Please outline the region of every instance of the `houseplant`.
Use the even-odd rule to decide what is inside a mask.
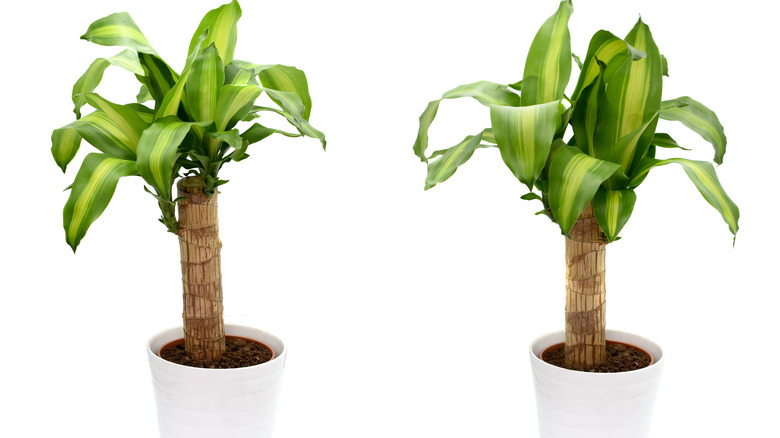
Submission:
[[[63,213],[66,241],[75,251],[90,226],[102,213],[110,201],[120,177],[140,176],[161,210],[160,222],[180,239],[184,307],[182,328],[165,332],[151,341],[150,359],[155,382],[164,384],[163,375],[179,372],[198,379],[211,371],[213,381],[230,387],[228,370],[193,370],[179,365],[167,364],[156,354],[162,340],[183,335],[186,357],[202,366],[218,366],[226,349],[226,332],[223,315],[217,205],[218,187],[227,182],[218,175],[224,163],[246,159],[249,146],[274,134],[295,137],[306,136],[319,139],[325,148],[325,136],[308,122],[312,104],[304,72],[293,67],[278,65],[262,65],[234,59],[238,22],[242,12],[237,0],[207,12],[192,37],[184,66],[180,73],[171,68],[154,49],[130,16],[124,12],[112,14],[93,22],[81,38],[100,45],[126,47],[112,58],[97,58],[76,82],[72,92],[76,120],[52,132],[52,156],[63,172],[76,155],[83,139],[99,151],[85,157],[72,185]],[[122,105],[109,101],[94,92],[109,65],[118,66],[134,74],[140,85],[137,102]],[[166,390],[157,392],[161,432],[165,436],[195,436],[197,420],[164,420],[162,411],[182,411],[169,396],[173,387],[185,380],[178,374]],[[273,384],[268,394],[276,394],[284,358],[284,344],[270,334],[243,327],[230,327],[236,335],[264,337],[277,356],[269,362],[249,368],[273,371]],[[294,127],[297,132],[289,132],[254,123],[242,132],[237,127],[240,121],[253,121],[263,113],[280,116]],[[213,415],[217,405],[230,405],[224,393],[207,410]],[[255,104],[263,92],[277,108]],[[243,370],[234,372],[244,382],[258,378]],[[258,427],[270,434],[270,420]],[[90,105],[95,110],[82,116],[84,105]],[[184,389],[188,390],[198,385],[183,383]],[[210,417],[210,427],[219,422]],[[179,193],[173,192],[174,181]]]
[[[606,404],[626,406],[624,400],[576,402],[604,390],[591,388],[591,394],[557,395],[555,391],[578,386],[577,378],[587,381],[578,391],[593,383],[614,383],[626,376],[591,375],[581,372],[600,368],[607,360],[607,333],[605,323],[605,250],[608,243],[614,242],[633,211],[636,189],[656,166],[679,164],[705,199],[721,214],[733,235],[737,236],[739,211],[722,187],[711,163],[686,159],[656,157],[657,149],[681,149],[670,135],[657,131],[658,119],[678,121],[699,134],[715,148],[714,162],[722,163],[727,140],[717,116],[708,108],[688,96],[662,101],[663,76],[667,76],[667,62],[655,44],[649,27],[640,19],[623,40],[604,29],[594,34],[582,61],[572,53],[568,23],[573,11],[572,1],[565,0],[539,30],[529,49],[522,81],[506,85],[481,81],[454,88],[428,104],[421,116],[414,152],[427,165],[426,190],[446,180],[479,149],[497,147],[505,164],[527,189],[524,200],[542,202],[542,213],[559,226],[566,243],[566,316],[565,333],[552,338],[564,340],[564,367],[575,371],[549,371],[562,374],[561,380],[550,383],[557,388],[536,388],[540,409],[540,428],[543,436],[585,436],[590,429],[594,436],[644,436],[648,419],[636,417],[623,425],[611,425],[613,435],[582,419],[582,404],[597,410]],[[490,109],[491,127],[467,137],[457,145],[427,155],[428,131],[442,100],[470,96]],[[656,363],[647,369],[626,373],[657,379],[662,360],[660,348],[651,344],[647,348],[656,352]],[[574,62],[580,66],[579,78],[570,95],[565,94]],[[538,342],[532,347],[534,370],[548,365],[539,359]],[[552,399],[569,404],[566,408],[545,408]],[[631,335],[616,333],[617,340],[642,340]],[[536,384],[548,380],[537,373]],[[564,418],[567,410],[577,418]],[[642,396],[652,401],[652,387],[648,396]],[[604,423],[600,417],[591,423]]]

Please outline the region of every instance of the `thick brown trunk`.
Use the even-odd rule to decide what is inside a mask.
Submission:
[[[202,179],[194,177],[180,180],[178,184],[179,196],[185,198],[178,202],[179,220],[179,229],[178,233],[180,245],[184,304],[183,319],[185,338],[185,350],[196,360],[219,360],[225,349],[225,335],[223,317],[223,304],[221,274],[221,242],[219,238],[216,192],[210,197],[204,196]]]
[[[602,232],[594,216],[592,204],[589,204],[579,217],[566,240],[566,321],[565,344],[565,365],[570,368],[581,369],[604,362],[606,355],[605,311],[606,288],[605,283],[605,255],[606,244],[602,237]]]

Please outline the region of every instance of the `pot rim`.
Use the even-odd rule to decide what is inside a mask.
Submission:
[[[565,373],[593,376],[594,379],[604,379],[616,376],[626,376],[654,371],[656,369],[662,367],[664,360],[664,356],[662,348],[656,343],[639,335],[628,332],[618,330],[606,329],[608,341],[623,343],[628,344],[647,352],[650,356],[652,361],[650,365],[636,370],[608,373],[593,373],[585,371],[571,370],[550,364],[542,360],[540,356],[546,350],[552,346],[564,342],[565,336],[563,331],[550,332],[537,338],[530,344],[529,351],[533,365],[553,369]]]
[[[195,374],[202,373],[226,375],[233,374],[251,373],[261,368],[275,367],[279,365],[283,367],[286,360],[287,349],[282,340],[271,333],[249,326],[238,324],[231,324],[225,323],[226,335],[247,338],[268,346],[274,354],[273,358],[267,362],[247,367],[222,369],[200,368],[177,364],[166,360],[159,356],[159,350],[164,346],[183,337],[183,327],[180,325],[163,330],[150,337],[146,347],[148,358],[159,366],[171,369],[177,369],[183,372]]]

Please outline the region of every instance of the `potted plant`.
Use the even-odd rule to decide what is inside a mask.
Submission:
[[[662,351],[656,344],[633,334],[605,330],[605,252],[607,244],[619,240],[619,233],[631,215],[636,199],[635,190],[654,168],[670,164],[680,165],[701,194],[722,216],[734,237],[738,229],[739,210],[723,189],[711,163],[680,158],[657,158],[658,149],[682,150],[670,135],[656,131],[659,119],[679,121],[711,143],[715,150],[714,162],[721,164],[727,140],[716,114],[690,97],[662,100],[663,76],[668,76],[666,60],[654,42],[650,28],[640,19],[626,37],[622,39],[603,29],[594,34],[582,61],[572,53],[568,23],[574,9],[571,1],[565,0],[537,32],[529,50],[522,80],[508,85],[482,81],[456,87],[428,104],[421,116],[414,152],[427,165],[426,190],[446,180],[479,149],[497,147],[505,164],[529,191],[520,198],[542,203],[541,213],[556,223],[565,237],[566,253],[566,331],[541,337],[531,345],[531,358],[537,391],[540,430],[542,437],[647,437],[653,399],[663,361]],[[491,127],[467,137],[457,145],[427,154],[429,128],[443,99],[472,97],[490,109]],[[633,365],[620,372],[608,372],[613,349],[619,357],[633,350],[644,363]],[[560,366],[550,364],[544,351],[560,341]],[[574,61],[581,71],[573,91],[566,93]],[[640,352],[612,341],[634,344]]]
[[[75,251],[90,226],[108,206],[120,177],[140,176],[161,210],[160,222],[180,240],[183,291],[183,326],[162,332],[149,341],[148,351],[155,387],[161,436],[169,437],[220,436],[270,436],[286,351],[282,342],[273,335],[250,327],[225,325],[223,315],[219,235],[217,209],[218,187],[227,182],[219,177],[224,163],[247,159],[249,146],[274,134],[319,139],[325,148],[325,136],[308,122],[312,105],[305,72],[285,65],[262,65],[234,59],[238,22],[242,12],[236,0],[207,12],[192,37],[182,72],[175,71],[157,53],[127,12],[115,13],[93,22],[81,38],[100,45],[126,47],[121,53],[109,58],[97,58],[76,82],[72,92],[76,120],[52,132],[52,155],[63,172],[78,152],[82,139],[99,150],[85,157],[72,185],[63,213],[66,241]],[[123,104],[112,103],[94,92],[110,64],[133,73],[141,86],[135,103]],[[255,123],[240,131],[237,124],[252,121],[264,113],[280,116],[296,129],[293,133]],[[175,363],[160,357],[160,349],[178,338],[184,339],[166,350],[172,354],[179,350],[182,357]],[[263,92],[269,97],[267,106],[255,104]],[[82,116],[83,106],[93,107],[94,111]]]

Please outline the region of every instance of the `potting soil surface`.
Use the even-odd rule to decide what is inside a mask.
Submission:
[[[200,360],[195,360],[186,354],[184,344],[177,345],[163,350],[160,355],[164,359],[182,365],[201,368],[208,368],[221,369],[238,368],[256,365],[264,363],[272,359],[273,352],[266,346],[256,342],[252,342],[242,338],[232,337],[228,336],[226,340],[226,349],[220,361],[216,362],[212,362]]]
[[[620,343],[614,343],[607,341],[606,351],[607,359],[605,363],[598,366],[577,370],[586,372],[609,373],[631,371],[646,367],[651,364],[651,359],[649,355],[643,351],[628,345]],[[564,347],[562,343],[559,349],[547,351],[542,359],[548,363],[562,368],[575,369],[564,366]]]

